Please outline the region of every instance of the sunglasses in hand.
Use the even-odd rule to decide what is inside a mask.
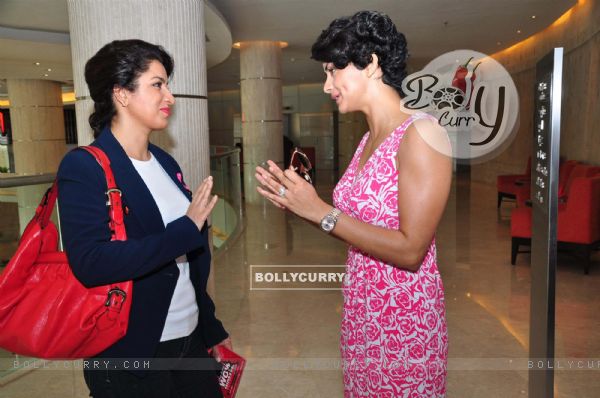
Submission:
[[[294,171],[311,184],[313,184],[313,180],[312,175],[313,171],[311,163],[307,155],[298,148],[296,147],[293,152],[291,158],[290,162],[290,166]]]

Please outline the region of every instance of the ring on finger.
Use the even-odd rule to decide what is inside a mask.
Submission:
[[[279,196],[283,198],[285,198],[286,191],[287,191],[285,187],[286,186],[281,185],[279,188],[278,193]]]

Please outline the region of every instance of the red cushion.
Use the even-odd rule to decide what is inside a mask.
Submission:
[[[532,207],[518,207],[513,209],[511,213],[511,237],[531,238],[531,231]]]
[[[596,176],[591,178],[585,177],[579,177],[573,180],[571,185],[569,197],[567,204],[559,208],[558,219],[558,228],[557,237],[559,241],[587,244],[593,243],[600,240],[600,176]]]
[[[531,172],[531,157],[528,157],[527,165],[525,169],[523,174],[501,175],[497,175],[497,188],[498,192],[506,193],[516,195],[518,190],[518,186],[515,186],[515,182],[520,181],[526,182],[530,180]]]
[[[575,165],[572,171],[569,175],[564,189],[564,196],[568,197],[570,194],[570,190],[574,180],[579,177],[590,177],[595,175],[598,171],[599,167],[587,165],[580,163]]]
[[[497,188],[498,192],[506,193],[516,195],[519,188],[515,183],[518,181],[525,181],[523,182],[529,181],[529,176],[525,175],[501,175],[497,177]]]
[[[516,192],[516,198],[517,206],[520,207],[525,207],[526,205],[526,201],[530,199],[531,193],[531,187],[530,182],[527,182],[527,183],[517,187]]]

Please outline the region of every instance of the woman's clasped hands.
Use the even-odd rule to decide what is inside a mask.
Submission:
[[[257,187],[257,191],[277,207],[281,209],[287,209],[299,216],[317,224],[328,211],[330,207],[320,199],[314,187],[299,175],[292,169],[281,170],[272,160],[267,161],[268,170],[260,166],[256,167],[256,178],[262,186]]]

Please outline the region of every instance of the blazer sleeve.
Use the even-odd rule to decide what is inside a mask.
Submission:
[[[111,235],[108,225],[109,217],[106,202],[106,182],[103,170],[86,151],[76,150],[67,154],[61,163],[57,176],[60,217],[63,242],[71,268],[79,281],[87,287],[97,286],[140,278],[166,265],[179,256],[200,247],[203,243],[202,233],[188,216],[183,216],[168,224],[163,232],[136,239],[128,239],[124,241],[111,241]]]
[[[190,267],[194,267],[197,272],[192,275],[192,279],[196,281],[196,297],[199,309],[199,323],[202,328],[203,337],[206,347],[210,348],[221,342],[229,336],[220,320],[216,317],[215,310],[215,304],[207,292],[207,282],[210,274],[211,266],[211,253],[207,250],[198,249],[187,254],[188,261],[190,262]],[[202,233],[208,241],[208,228],[203,228]]]
[[[203,291],[201,302],[202,323],[205,345],[209,348],[215,346],[224,340],[229,336],[220,320],[216,318],[215,311],[215,305],[211,298],[205,290]]]

